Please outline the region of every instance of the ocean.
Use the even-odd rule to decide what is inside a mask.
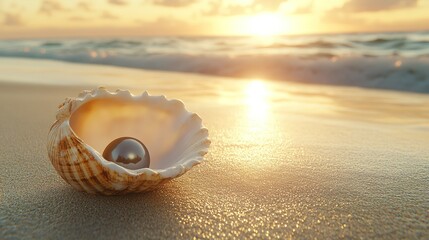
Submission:
[[[184,72],[254,79],[264,79],[310,83],[354,86],[416,92],[429,93],[429,32],[373,33],[296,36],[255,37],[157,37],[94,39],[54,39],[0,40],[0,57],[17,57],[39,59],[48,59],[79,63],[109,65],[151,70]]]

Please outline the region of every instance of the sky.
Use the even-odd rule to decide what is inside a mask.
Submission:
[[[0,38],[52,38],[59,37],[105,37],[128,36],[187,36],[274,35],[334,33],[350,32],[403,31],[425,30],[429,29],[429,0],[272,0],[91,0],[0,0]]]

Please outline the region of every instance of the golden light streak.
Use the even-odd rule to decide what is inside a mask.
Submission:
[[[270,94],[266,84],[260,80],[253,80],[246,85],[245,92],[245,97],[248,110],[248,118],[250,125],[257,128],[264,124],[267,117],[269,105],[269,100],[268,98]]]

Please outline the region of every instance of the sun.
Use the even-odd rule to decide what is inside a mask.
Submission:
[[[246,34],[257,36],[267,36],[278,35],[282,33],[286,30],[286,25],[284,19],[280,15],[271,13],[264,13],[257,15],[248,17],[248,18],[245,24],[246,26]]]

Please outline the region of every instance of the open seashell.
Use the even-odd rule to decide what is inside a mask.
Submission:
[[[59,107],[55,122],[50,129],[47,146],[49,158],[56,170],[64,180],[78,190],[93,193],[109,195],[148,191],[167,181],[180,176],[202,161],[209,148],[208,130],[203,127],[201,118],[197,114],[188,112],[181,101],[175,100],[168,100],[163,96],[150,96],[146,91],[141,95],[132,95],[129,91],[119,90],[112,92],[100,88],[92,91],[84,91],[76,98],[68,98]],[[125,168],[113,162],[105,160],[101,154],[106,146],[113,140],[124,136],[136,138],[145,144],[150,154],[150,167],[133,170]]]

